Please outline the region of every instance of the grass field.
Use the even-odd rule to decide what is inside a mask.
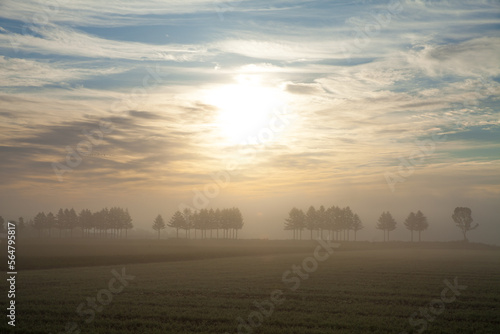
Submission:
[[[16,328],[9,327],[5,318],[0,325],[0,332],[25,333],[242,333],[419,333],[426,327],[426,333],[500,333],[500,250],[496,248],[451,243],[410,245],[394,243],[344,243],[330,255],[322,249],[315,255],[321,255],[325,261],[313,261],[318,242],[254,241],[245,240],[220,242],[204,241],[159,241],[151,240],[93,241],[76,239],[58,241],[54,244],[41,240],[23,240],[18,246],[19,269],[16,285]],[[456,294],[446,286],[445,279],[453,286],[455,277],[459,286]],[[6,295],[1,308],[7,309]],[[9,290],[4,279],[2,291]],[[292,266],[298,266],[298,273],[292,272]]]

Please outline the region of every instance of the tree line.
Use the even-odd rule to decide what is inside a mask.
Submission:
[[[16,224],[22,230],[25,226],[36,230],[39,237],[53,237],[55,231],[59,237],[68,236],[72,237],[75,229],[80,230],[81,236],[94,237],[110,237],[114,238],[123,237],[127,237],[127,231],[133,228],[132,219],[127,209],[123,209],[118,207],[113,207],[109,209],[105,208],[99,211],[93,212],[88,209],[82,209],[78,215],[73,208],[69,209],[60,209],[55,215],[51,212],[46,213],[42,211],[37,214],[25,224],[21,216]],[[3,218],[0,217],[1,228],[3,228]]]
[[[302,239],[302,232],[305,228],[310,231],[310,238],[312,241],[314,230],[322,239],[325,232],[328,239],[335,240],[349,240],[349,231],[354,231],[354,241],[358,231],[364,228],[364,227],[358,215],[352,212],[349,206],[342,208],[335,206],[326,208],[322,205],[317,210],[314,206],[310,206],[308,210],[304,213],[301,209],[293,208],[290,210],[288,218],[285,219],[285,230],[289,230],[293,232],[293,240]]]
[[[310,206],[306,213],[301,210],[294,207],[290,211],[284,223],[284,229],[293,231],[293,240],[301,239],[302,231],[306,229],[310,230],[310,238],[313,239],[313,231],[317,231],[319,237],[324,238],[323,232],[326,231],[328,239],[337,241],[344,240],[349,241],[349,231],[354,231],[354,241],[356,241],[356,232],[364,228],[364,227],[358,215],[352,212],[349,206],[342,208],[334,206],[327,208],[321,206],[316,210],[314,206]],[[464,241],[467,241],[467,232],[477,228],[478,224],[473,225],[472,212],[470,208],[464,207],[456,207],[451,217],[463,235]],[[411,242],[413,242],[413,232],[418,232],[418,241],[421,242],[421,232],[426,230],[429,226],[427,218],[419,209],[416,213],[411,212],[405,220],[404,225],[411,233]],[[397,223],[389,211],[381,213],[376,224],[376,228],[383,231],[384,241],[389,241],[390,232],[397,228]]]
[[[172,216],[167,225],[160,214],[158,215],[153,222],[152,228],[158,233],[158,240],[160,237],[160,232],[168,226],[175,229],[177,238],[179,238],[179,230],[185,230],[185,238],[191,238],[191,232],[194,231],[194,238],[197,239],[197,231],[199,231],[200,239],[217,237],[237,239],[238,235],[238,230],[242,229],[244,224],[242,214],[238,208],[214,209],[202,209],[198,211],[193,211],[187,208],[182,211],[176,211]]]
[[[39,236],[52,236],[55,229],[61,237],[63,232],[73,237],[73,229],[79,229],[82,236],[105,237],[118,237],[127,236],[127,231],[133,228],[132,220],[127,209],[113,207],[94,212],[84,208],[78,215],[73,209],[59,209],[58,214],[40,212],[26,223],[23,218],[19,217],[16,223],[18,229],[22,230],[26,227],[37,231]],[[321,206],[317,209],[312,206],[305,212],[296,208],[291,209],[288,216],[285,220],[285,230],[293,231],[293,239],[301,239],[303,229],[309,229],[311,240],[315,230],[322,239],[325,232],[330,240],[349,240],[349,232],[354,230],[354,240],[356,240],[356,233],[364,227],[358,215],[352,212],[349,207],[342,208],[334,206],[327,208]],[[193,212],[189,209],[175,212],[169,221],[168,226],[176,229],[179,238],[179,230],[185,230],[185,237],[190,239],[192,231],[196,240],[198,230],[201,238],[213,238],[215,233],[215,238],[237,238],[238,231],[243,227],[243,218],[239,209],[234,207],[227,209],[203,209]],[[463,240],[467,242],[467,233],[477,228],[479,224],[473,224],[472,212],[470,208],[464,207],[456,207],[451,217],[463,235]],[[421,242],[421,232],[426,230],[429,225],[427,218],[419,209],[417,213],[411,212],[405,220],[404,225],[411,233],[411,241],[413,241],[413,232],[418,232]],[[389,212],[383,212],[377,221],[376,228],[384,231],[384,241],[389,239],[390,232],[396,229],[397,223]],[[161,231],[167,226],[159,214],[153,222],[153,229],[158,232],[158,239]],[[5,232],[5,219],[0,215],[0,234]]]

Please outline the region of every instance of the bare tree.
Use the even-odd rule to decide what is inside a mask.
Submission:
[[[452,216],[452,218],[456,224],[458,228],[462,231],[465,243],[468,240],[466,236],[466,235],[468,231],[473,230],[477,228],[479,224],[472,225],[473,219],[471,215],[471,209],[466,207],[456,207]]]

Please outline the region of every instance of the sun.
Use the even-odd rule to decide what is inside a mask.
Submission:
[[[257,82],[251,81],[247,81],[234,84],[221,86],[211,90],[208,95],[208,102],[218,108],[218,113],[216,124],[221,133],[230,145],[236,145],[257,143],[264,132],[269,132],[273,118],[276,118],[276,114],[281,113],[284,105],[284,101],[281,90],[274,88],[264,86]]]

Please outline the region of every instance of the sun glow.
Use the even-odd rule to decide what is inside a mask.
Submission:
[[[272,120],[276,118],[276,114],[282,113],[285,105],[281,90],[274,88],[266,87],[253,80],[248,80],[232,85],[227,85],[211,90],[208,97],[209,103],[217,107],[219,111],[216,123],[222,134],[231,145],[244,144],[251,144],[259,141],[259,136],[264,132],[269,132],[269,128],[272,127]]]

